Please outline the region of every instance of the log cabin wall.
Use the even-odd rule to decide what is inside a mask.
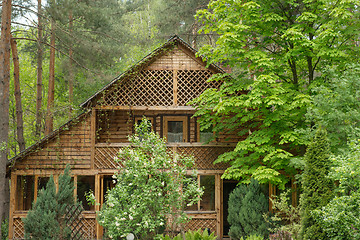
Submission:
[[[211,179],[210,191],[203,201],[199,201],[196,209],[189,210],[188,214],[192,216],[192,220],[186,225],[184,229],[209,229],[223,239],[223,213],[222,194],[223,183],[220,177],[228,165],[223,163],[214,165],[213,162],[222,154],[233,149],[239,138],[235,134],[227,133],[220,134],[217,139],[207,144],[200,142],[201,133],[196,118],[192,117],[195,112],[194,108],[186,104],[208,88],[219,88],[222,82],[206,82],[212,74],[221,72],[218,67],[211,66],[207,69],[199,57],[195,57],[194,51],[181,40],[176,38],[163,47],[164,51],[159,51],[153,56],[148,57],[131,71],[117,78],[107,86],[91,97],[81,106],[85,108],[85,113],[74,119],[21,154],[12,159],[11,174],[11,198],[9,232],[9,239],[21,239],[25,236],[21,218],[25,217],[31,206],[31,201],[36,200],[38,191],[47,177],[54,174],[55,184],[58,175],[62,173],[66,164],[70,164],[72,168],[71,172],[75,185],[74,195],[81,200],[85,196],[80,196],[85,186],[93,190],[98,203],[103,204],[107,186],[111,181],[111,177],[122,163],[117,163],[113,160],[120,148],[128,146],[127,136],[133,133],[133,124],[144,116],[152,121],[152,129],[162,137],[168,137],[168,123],[172,121],[181,121],[184,127],[181,141],[167,143],[169,154],[175,152],[189,154],[194,156],[199,174],[198,179],[200,185],[207,179]],[[93,207],[86,206],[81,219],[84,239],[102,239],[102,229],[96,222],[96,211],[100,210],[100,204]]]

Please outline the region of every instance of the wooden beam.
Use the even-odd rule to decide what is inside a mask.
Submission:
[[[177,70],[173,70],[173,105],[176,106],[178,105],[177,92],[178,94],[178,83]]]
[[[177,143],[166,143],[166,146],[169,147],[235,147],[236,145],[236,143],[212,143],[206,144],[199,142],[181,142]],[[131,146],[131,143],[99,143],[95,144],[95,147],[126,147]]]
[[[13,230],[14,232],[13,225],[13,215],[15,210],[16,198],[17,179],[17,175],[16,174],[12,172],[11,175],[11,180],[10,199],[10,204],[9,223],[9,230],[8,235],[9,239],[13,239]]]
[[[95,150],[96,132],[96,111],[93,107],[92,111],[91,118],[90,135],[91,143],[91,157],[90,155],[91,163],[91,169],[94,169]]]
[[[143,111],[147,110],[160,111],[169,111],[173,110],[176,111],[180,110],[187,111],[193,111],[197,110],[193,107],[189,106],[96,106],[95,109],[98,110],[135,110],[133,111],[139,110]]]
[[[100,197],[101,187],[101,182],[100,175],[95,175],[95,206],[95,210],[96,212],[100,211],[100,205],[101,199],[100,201],[101,195]],[[96,233],[97,239],[101,239],[100,236],[100,231],[101,226],[99,224],[97,220],[96,223]]]
[[[221,228],[222,225],[221,218],[222,213],[221,208],[221,186],[221,178],[219,174],[216,174],[215,177],[215,202],[216,220],[216,232],[219,239],[222,239]]]
[[[39,179],[38,175],[35,175],[34,184],[34,202],[38,201],[37,200],[38,190],[38,179]]]

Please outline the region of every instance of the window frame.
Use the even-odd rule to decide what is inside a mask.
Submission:
[[[196,213],[203,214],[211,214],[216,213],[216,203],[219,196],[217,196],[216,191],[216,183],[217,179],[216,175],[218,174],[197,174],[196,178],[198,186],[199,187],[201,187],[201,179],[200,181],[201,176],[213,176],[214,178],[214,210],[201,210],[201,203],[202,199],[201,199],[195,204],[192,206],[196,206],[197,210],[186,210],[185,208],[184,212],[188,214],[192,214]]]
[[[183,135],[182,142],[189,142],[188,134],[188,117],[186,116],[164,116],[163,119],[163,124],[164,122],[163,128],[164,132],[163,133],[163,137],[166,137],[167,143],[178,143],[176,142],[168,142],[168,122],[175,121],[182,121],[183,123]]]

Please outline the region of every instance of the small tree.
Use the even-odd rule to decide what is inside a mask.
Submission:
[[[53,177],[52,175],[47,183],[47,184],[45,189],[41,189],[37,198],[37,201],[33,203],[33,208],[28,213],[26,218],[23,219],[25,232],[25,239],[70,239],[71,232],[64,220],[65,211],[68,206],[74,204],[73,192],[74,188],[73,184],[71,182],[71,178],[69,174],[70,167],[66,167],[64,174],[59,176],[59,189],[57,193]]]
[[[305,156],[305,169],[303,175],[303,193],[301,196],[301,235],[303,239],[327,239],[326,235],[320,226],[315,220],[312,214],[312,211],[319,209],[326,205],[332,197],[332,190],[333,184],[331,179],[327,177],[330,169],[329,149],[329,145],[326,134],[326,130],[318,129],[312,142],[308,147]]]
[[[240,239],[247,236],[255,234],[259,234],[263,236],[268,235],[268,224],[264,220],[263,215],[268,212],[268,200],[265,195],[261,191],[260,184],[256,180],[252,179],[250,185],[241,185],[232,191],[229,197],[229,208],[228,221],[231,225],[230,229],[229,234],[232,239]]]
[[[184,222],[187,218],[183,211],[185,205],[192,205],[198,201],[203,191],[199,188],[195,179],[186,177],[186,170],[194,168],[194,159],[191,157],[181,156],[174,152],[168,153],[164,140],[154,133],[149,131],[151,125],[149,121],[143,119],[139,126],[135,125],[136,133],[130,137],[131,146],[123,149],[119,153],[116,161],[120,161],[124,165],[114,177],[114,181],[117,181],[116,186],[107,193],[106,202],[103,207],[98,216],[100,224],[106,228],[109,238],[123,238],[130,233],[134,234],[140,239],[152,239],[155,235],[164,231],[166,225],[171,230],[179,229],[179,224]]]

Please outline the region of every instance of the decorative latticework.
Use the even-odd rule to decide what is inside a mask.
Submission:
[[[212,73],[208,70],[179,70],[177,74],[178,80],[178,95],[177,97],[178,101],[178,105],[184,106],[190,101],[197,97],[208,88],[220,88],[221,82],[214,81],[208,82],[206,81],[211,77]]]
[[[81,239],[90,239],[88,240],[96,239],[96,222],[95,218],[81,218],[81,224],[82,226],[80,230],[81,232]]]
[[[104,99],[102,104],[106,105],[115,106],[169,106],[173,105],[173,71],[167,70],[143,70],[145,71],[140,71],[133,77],[129,78],[118,83],[117,87],[114,86],[109,92],[105,93]]]
[[[120,148],[118,147],[100,147],[102,148],[97,148],[95,149],[95,153],[94,164],[95,168],[102,169],[115,169],[118,167],[122,167],[121,163],[119,162],[115,162],[114,158],[117,157],[117,153],[119,152]]]
[[[192,231],[196,231],[199,229],[203,230],[207,230],[209,229],[211,233],[215,233],[216,236],[216,219],[198,218],[194,218],[185,224],[184,230],[186,231],[190,230]]]
[[[25,232],[24,229],[24,224],[22,220],[20,219],[22,218],[14,218],[13,221],[13,239],[24,239]]]
[[[216,146],[209,147],[203,146],[205,147],[175,147],[177,148],[170,147],[166,150],[171,156],[174,148],[178,153],[182,154],[194,156],[195,160],[195,167],[199,170],[225,170],[230,166],[226,163],[219,163],[214,165],[213,163],[218,157],[220,155],[226,152],[233,150],[233,147],[214,147]],[[114,159],[119,151],[121,147],[99,147],[95,149],[94,167],[98,169],[115,169],[118,167],[124,167],[120,162],[115,162]]]
[[[230,166],[226,163],[219,163],[214,165],[213,163],[218,157],[220,155],[226,152],[233,150],[233,147],[178,147],[177,150],[180,153],[188,155],[191,155],[195,157],[195,165],[198,170],[224,170],[228,168]]]

